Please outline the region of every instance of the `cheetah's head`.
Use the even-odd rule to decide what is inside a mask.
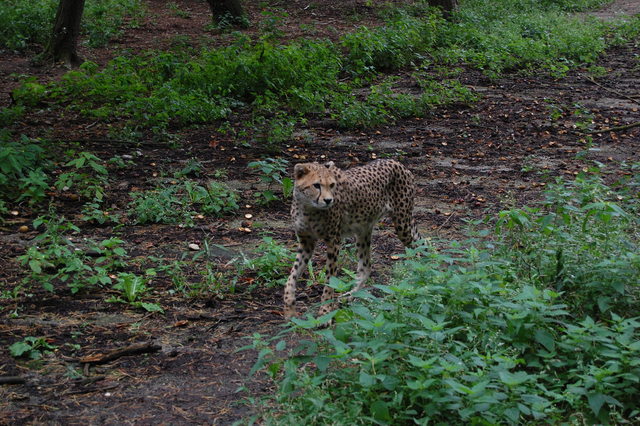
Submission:
[[[337,179],[333,162],[329,162],[324,164],[314,163],[308,163],[296,164],[294,168],[294,174],[295,184],[294,195],[298,201],[308,206],[319,209],[328,209],[335,203],[335,192],[337,183]]]

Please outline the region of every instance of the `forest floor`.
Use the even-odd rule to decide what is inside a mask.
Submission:
[[[255,351],[239,351],[254,333],[273,334],[282,328],[281,288],[258,288],[227,295],[195,300],[167,293],[172,283],[160,274],[155,281],[165,314],[151,314],[104,302],[104,294],[49,293],[35,289],[32,297],[1,299],[0,338],[0,376],[21,376],[26,383],[0,386],[0,424],[133,424],[231,423],[253,413],[254,407],[241,401],[271,391],[267,380],[247,376],[256,358]],[[426,118],[406,121],[365,132],[345,132],[322,122],[310,121],[278,155],[294,162],[330,159],[345,167],[389,156],[399,158],[415,174],[418,188],[416,214],[422,234],[434,238],[461,238],[468,220],[479,219],[508,207],[529,204],[542,197],[545,185],[556,177],[571,178],[595,162],[601,163],[604,176],[611,182],[630,172],[626,166],[640,161],[640,126],[614,131],[608,129],[640,122],[640,48],[632,43],[609,50],[596,64],[607,71],[596,77],[586,69],[575,69],[560,79],[549,75],[509,75],[493,80],[474,70],[462,70],[460,81],[481,96],[473,105],[439,108]],[[280,201],[264,207],[252,202],[260,177],[247,169],[247,163],[275,154],[258,145],[244,146],[206,126],[182,131],[178,147],[150,142],[114,145],[105,143],[104,129],[78,116],[61,123],[44,116],[27,116],[21,124],[20,133],[64,141],[80,141],[81,148],[105,159],[117,154],[135,156],[135,167],[120,169],[112,177],[107,203],[116,208],[126,208],[129,190],[146,186],[149,178],[165,171],[178,169],[194,158],[206,166],[205,175],[225,168],[228,182],[241,193],[241,208],[233,218],[198,220],[193,228],[173,225],[82,226],[82,237],[98,240],[118,235],[132,259],[162,258],[179,260],[189,250],[187,245],[208,242],[226,247],[213,254],[222,265],[241,253],[251,253],[266,231],[278,242],[293,247],[294,236],[289,220],[287,203]],[[224,37],[204,32],[210,16],[205,2],[177,0],[178,9],[189,13],[177,15],[164,1],[151,0],[145,22],[103,49],[81,48],[82,56],[103,65],[120,50],[138,51],[169,46],[178,39],[196,44],[224,44]],[[288,38],[302,36],[300,22],[318,37],[335,37],[360,25],[377,25],[375,12],[359,1],[335,2],[317,7],[295,0],[279,6],[288,13],[281,26]],[[16,256],[23,254],[38,231],[18,232],[20,225],[30,224],[38,214],[26,207],[0,228],[0,280],[4,289],[15,285],[24,276]],[[34,75],[41,81],[56,79],[66,70],[61,67],[33,68],[28,57],[0,51],[0,105],[8,106],[15,79],[7,78],[12,73]],[[374,233],[374,279],[383,280],[401,246],[386,226]],[[26,336],[43,336],[58,349],[38,362],[15,361],[5,348]],[[134,354],[98,364],[86,360],[131,344],[151,344],[148,354]],[[596,13],[600,18],[640,13],[639,1],[621,0]],[[58,211],[74,221],[79,216],[79,202],[58,200]],[[309,286],[302,289],[299,303],[305,307],[319,300],[320,288]],[[257,5],[248,5],[252,23],[263,19]]]

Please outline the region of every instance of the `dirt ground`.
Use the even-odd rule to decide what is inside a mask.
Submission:
[[[169,296],[170,280],[161,274],[154,283],[165,314],[148,314],[104,301],[106,295],[97,291],[77,297],[64,292],[52,294],[36,290],[33,297],[0,300],[0,376],[20,376],[26,383],[0,386],[0,424],[229,424],[253,413],[254,405],[241,403],[245,397],[258,397],[271,389],[264,379],[247,377],[256,355],[250,351],[237,352],[253,333],[273,334],[283,326],[280,288],[263,288],[205,300]],[[640,121],[640,50],[636,42],[611,49],[598,63],[607,73],[595,79],[586,69],[579,69],[560,79],[547,75],[508,76],[493,81],[474,70],[463,70],[460,81],[482,95],[476,104],[436,109],[430,116],[364,132],[342,132],[324,122],[310,122],[280,153],[293,164],[305,160],[332,159],[344,167],[394,155],[415,173],[418,185],[417,216],[422,235],[434,238],[460,238],[466,222],[513,205],[526,204],[540,198],[546,182],[557,176],[571,178],[594,161],[602,163],[606,177],[612,181],[630,172],[624,166],[640,161],[640,127],[608,130]],[[167,225],[111,227],[82,225],[82,237],[100,240],[115,235],[125,241],[129,255],[142,263],[150,256],[179,259],[191,243],[201,244],[206,240],[227,248],[216,255],[221,264],[238,253],[255,247],[265,229],[278,241],[291,246],[294,238],[288,219],[288,206],[281,201],[262,208],[251,201],[260,178],[246,169],[248,163],[269,154],[258,146],[240,146],[231,139],[216,133],[214,126],[182,131],[178,148],[148,141],[141,144],[107,144],[105,129],[78,115],[61,124],[50,117],[31,114],[19,122],[19,132],[34,136],[46,133],[48,139],[77,142],[101,158],[127,154],[135,157],[135,167],[118,170],[106,199],[115,208],[126,207],[128,190],[144,187],[153,174],[182,167],[191,157],[201,161],[211,176],[218,167],[228,170],[228,182],[240,191],[243,208],[232,218],[199,220],[193,229]],[[104,50],[81,47],[82,56],[103,65],[121,49],[137,51],[171,45],[178,38],[194,44],[223,44],[226,36],[203,31],[210,15],[205,2],[185,0],[175,2],[189,17],[175,15],[162,0],[148,0],[149,12],[142,26],[130,30]],[[375,12],[360,1],[331,2],[332,7],[309,7],[309,3],[296,0],[278,5],[287,12],[282,28],[293,38],[308,30],[321,37],[335,37],[360,25],[376,25]],[[24,207],[0,228],[0,286],[10,288],[23,277],[16,257],[24,253],[36,232],[18,233],[18,226],[29,224],[39,214]],[[42,82],[57,78],[66,70],[61,67],[33,68],[28,56],[0,51],[0,106],[9,105],[14,73],[36,75]],[[26,336],[42,336],[59,348],[39,362],[15,361],[6,347]],[[402,246],[384,226],[374,234],[374,279],[381,279]],[[126,356],[100,364],[80,361],[133,344],[149,344],[149,353]],[[603,19],[640,12],[640,1],[620,0],[595,14]],[[58,209],[69,219],[77,219],[81,203],[58,200]],[[319,287],[303,288],[298,302],[304,307],[319,301]],[[248,6],[252,23],[262,19],[261,9],[254,3]],[[303,32],[298,23],[308,23]]]

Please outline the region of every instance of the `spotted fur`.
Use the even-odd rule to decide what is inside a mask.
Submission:
[[[339,169],[331,162],[325,164],[313,163],[297,164],[294,169],[295,184],[291,212],[299,245],[295,262],[287,281],[284,293],[284,310],[286,319],[296,315],[295,296],[297,280],[306,269],[318,239],[327,243],[327,277],[335,276],[337,272],[337,261],[342,240],[348,236],[355,236],[358,261],[356,285],[351,293],[360,290],[370,276],[371,268],[370,254],[372,230],[383,214],[391,217],[398,237],[405,246],[410,246],[420,239],[413,215],[415,184],[413,174],[401,164],[393,160],[377,160],[366,165],[346,170]],[[327,286],[323,291],[320,315],[334,309],[334,290]]]

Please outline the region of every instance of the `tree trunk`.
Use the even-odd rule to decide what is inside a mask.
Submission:
[[[443,16],[448,19],[453,11],[457,9],[458,5],[458,0],[428,0],[429,5],[436,7],[440,7],[443,12]]]
[[[211,10],[214,19],[218,22],[230,17],[234,24],[239,24],[243,25],[246,21],[246,17],[240,0],[207,0]]]
[[[80,25],[84,7],[85,0],[60,0],[55,19],[52,35],[48,45],[43,54],[43,59],[49,59],[56,62],[63,61],[68,65],[75,66],[80,65],[83,61],[78,55],[76,51],[77,47],[77,41],[80,31]]]

